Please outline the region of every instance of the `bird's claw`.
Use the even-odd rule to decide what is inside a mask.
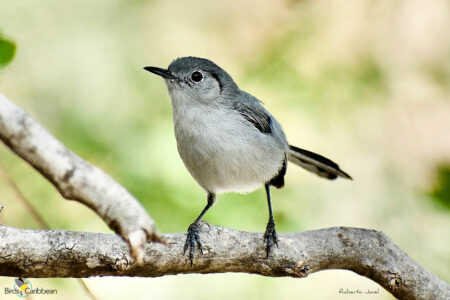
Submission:
[[[203,248],[200,240],[199,231],[200,224],[198,222],[194,222],[189,226],[185,243],[183,255],[185,255],[186,252],[189,247],[189,259],[191,263],[191,267],[193,265],[193,261],[195,249],[195,245],[196,243],[202,255],[203,253]]]
[[[267,258],[269,257],[271,246],[275,244],[278,248],[278,238],[275,227],[275,223],[273,221],[269,221],[267,225],[266,230],[264,236],[264,240],[266,243],[266,250]]]

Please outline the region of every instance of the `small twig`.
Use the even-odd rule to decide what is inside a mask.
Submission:
[[[13,192],[16,197],[24,207],[41,229],[50,229],[48,225],[42,217],[29,201],[24,196],[16,185],[12,180],[6,173],[3,168],[3,167],[0,162],[0,175]]]
[[[78,281],[82,287],[88,295],[92,300],[99,300],[95,295],[89,288],[86,283],[82,278],[77,278]]]
[[[5,181],[10,188],[12,190],[16,197],[26,209],[27,211],[32,217],[41,229],[50,229],[50,226],[46,222],[43,217],[39,214],[37,210],[26,197],[25,197],[17,186],[7,173],[4,170],[2,165],[0,163],[0,175]],[[90,290],[82,278],[77,278],[77,280],[82,287],[92,300],[98,300],[98,299],[91,290]],[[0,212],[2,207],[0,204]]]

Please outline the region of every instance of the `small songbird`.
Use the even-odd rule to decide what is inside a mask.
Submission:
[[[351,179],[349,175],[340,169],[336,163],[322,156],[306,150],[289,145],[279,122],[266,110],[258,99],[240,89],[229,74],[210,60],[194,57],[183,57],[175,60],[165,69],[154,67],[145,67],[144,69],[164,78],[172,101],[173,119],[178,151],[188,171],[198,183],[207,193],[207,205],[188,229],[184,252],[189,248],[189,258],[192,266],[196,243],[203,254],[199,233],[199,222],[210,207],[215,203],[217,193],[234,192],[244,193],[252,191],[264,185],[267,197],[269,212],[269,218],[264,236],[267,258],[269,256],[271,248],[278,240],[272,211],[270,187],[283,188],[288,160],[324,178],[333,179],[339,177]]]

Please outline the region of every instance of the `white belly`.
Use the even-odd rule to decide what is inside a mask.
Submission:
[[[243,193],[253,191],[275,176],[281,167],[285,154],[284,145],[280,145],[272,136],[260,132],[250,124],[237,112],[221,110],[210,107],[192,106],[179,106],[173,111],[175,128],[178,150],[182,159],[190,173],[201,186],[209,192],[218,193],[233,191]]]

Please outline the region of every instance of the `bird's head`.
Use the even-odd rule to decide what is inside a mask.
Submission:
[[[169,91],[172,101],[188,101],[194,103],[201,103],[206,104],[218,102],[222,95],[229,95],[238,90],[237,86],[234,82],[231,76],[213,62],[204,58],[190,57],[183,57],[175,60],[169,65],[168,69],[164,69],[156,67],[145,67],[144,69],[164,78]]]

